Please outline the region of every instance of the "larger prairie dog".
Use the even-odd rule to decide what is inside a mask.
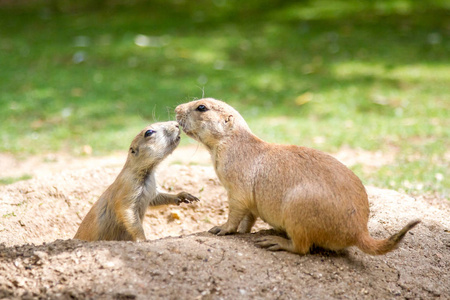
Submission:
[[[155,123],[146,127],[135,137],[130,146],[126,163],[114,182],[101,196],[91,209],[83,220],[74,238],[87,241],[108,240],[142,241],[146,239],[142,225],[146,210],[150,206],[173,204],[178,205],[183,202],[188,203],[199,200],[185,191],[175,195],[157,192],[155,170],[158,164],[176,148],[180,140],[180,130],[177,122],[167,122]]]
[[[258,216],[276,229],[286,233],[289,239],[277,236],[270,236],[259,239],[256,245],[271,250],[284,250],[301,254],[308,253],[313,245],[332,250],[338,250],[355,245],[366,253],[373,255],[384,254],[394,249],[408,231],[421,221],[412,221],[397,233],[384,240],[375,240],[368,233],[369,204],[365,188],[357,176],[335,158],[320,151],[305,147],[290,145],[271,144],[260,139],[254,135],[241,115],[225,102],[207,98],[179,105],[176,109],[177,120],[187,135],[204,144],[210,153],[216,174],[228,193],[229,213],[227,223],[214,227],[209,232],[219,235],[231,234],[236,232],[249,233]]]

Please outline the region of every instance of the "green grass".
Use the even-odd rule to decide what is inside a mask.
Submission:
[[[32,178],[32,176],[28,174],[25,174],[25,175],[18,177],[0,177],[0,185],[6,185],[19,181],[27,180]]]
[[[91,6],[94,2],[84,0],[75,5],[60,0],[58,9],[37,4],[25,6],[0,7],[0,151],[23,155],[62,151],[80,154],[84,145],[91,145],[96,156],[127,147],[134,135],[150,121],[173,119],[173,109],[176,105],[205,95],[225,100],[240,110],[254,132],[267,141],[305,145],[334,153],[343,146],[371,151],[396,152],[396,163],[367,172],[357,166],[353,168],[365,183],[403,190],[411,193],[430,191],[448,199],[450,188],[450,31],[450,6],[447,1],[380,0],[372,1],[153,1],[149,5],[139,0],[126,4]]]

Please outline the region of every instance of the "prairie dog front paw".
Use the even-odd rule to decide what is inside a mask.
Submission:
[[[186,192],[181,192],[177,194],[176,203],[178,205],[180,205],[182,203],[189,203],[201,201],[198,198]]]

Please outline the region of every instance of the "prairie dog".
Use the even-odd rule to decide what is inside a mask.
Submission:
[[[155,176],[155,170],[158,164],[171,153],[178,146],[180,139],[180,130],[177,122],[167,122],[155,123],[146,127],[135,137],[130,146],[126,162],[122,170],[113,183],[101,196],[91,209],[83,220],[74,238],[87,241],[108,240],[142,241],[146,239],[142,224],[148,206],[154,206],[172,204],[178,205],[183,202],[188,203],[199,200],[185,191],[175,195],[157,192]]]
[[[207,98],[179,105],[176,109],[177,120],[187,135],[205,145],[210,153],[216,174],[228,193],[229,213],[227,223],[214,227],[209,232],[219,235],[237,233],[249,233],[258,216],[276,229],[286,233],[289,239],[277,236],[270,236],[259,239],[256,245],[271,250],[284,250],[305,255],[313,245],[330,250],[338,250],[355,245],[366,253],[373,255],[384,254],[396,248],[398,244],[409,230],[418,224],[421,220],[412,221],[397,233],[384,240],[374,240],[368,232],[369,204],[365,188],[358,177],[349,169],[333,157],[317,150],[301,146],[273,144],[263,141],[253,134],[244,119],[234,108],[223,102],[211,98]]]

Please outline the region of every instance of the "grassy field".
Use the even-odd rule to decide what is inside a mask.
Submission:
[[[0,151],[22,156],[62,151],[80,155],[85,144],[92,147],[94,155],[102,155],[115,150],[127,148],[132,137],[150,121],[174,119],[173,109],[177,104],[206,96],[225,100],[239,109],[255,133],[268,141],[303,145],[336,153],[342,146],[396,155],[395,163],[368,172],[358,165],[353,168],[365,183],[414,193],[435,192],[441,197],[450,198],[450,6],[449,1],[319,1],[239,1],[235,0],[197,1],[121,1],[128,5],[108,5],[106,0],[94,7],[86,0],[74,5],[67,1],[52,1],[54,5],[0,6]]]

